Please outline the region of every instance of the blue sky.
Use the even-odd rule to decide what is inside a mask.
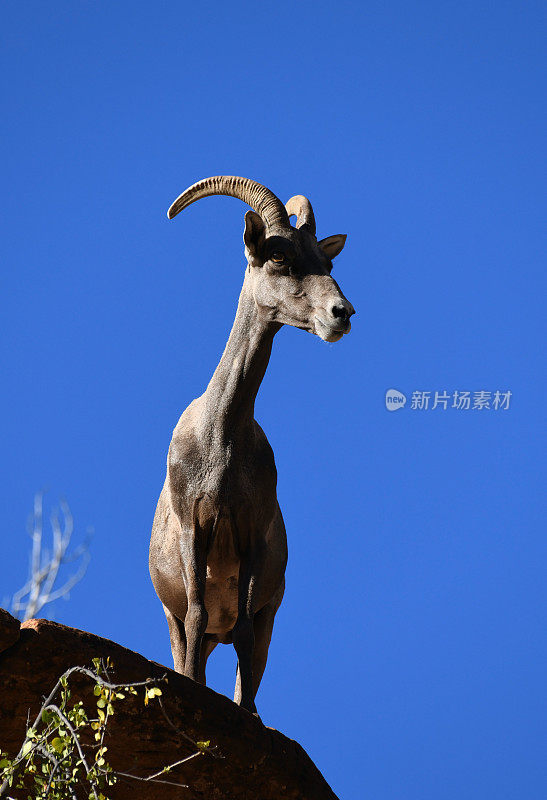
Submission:
[[[4,184],[2,299],[3,465],[0,493],[4,567],[0,596],[11,595],[26,579],[29,544],[24,525],[36,489],[47,487],[49,504],[64,494],[73,510],[79,539],[93,525],[90,569],[69,600],[52,608],[55,620],[105,636],[170,666],[168,629],[147,573],[147,545],[172,430],[185,406],[204,389],[222,352],[231,325],[243,276],[243,204],[231,198],[208,198],[168,223],[165,210],[184,188],[207,175],[236,174],[262,181],[283,200],[302,192],[313,202],[320,236],[349,234],[333,273],[356,310],[352,334],[333,346],[288,327],[279,333],[255,411],[275,451],[290,552],[285,600],[278,614],[266,674],[257,700],[262,719],[302,743],[341,799],[390,800],[533,800],[545,797],[545,528],[541,496],[544,446],[544,301],[545,4],[537,2],[478,2],[209,4],[57,2],[4,3],[2,56]],[[512,391],[510,409],[411,409],[412,391]],[[233,692],[235,656],[223,646],[209,661],[209,683],[223,693]],[[392,387],[409,397],[405,408],[389,414],[383,398]]]

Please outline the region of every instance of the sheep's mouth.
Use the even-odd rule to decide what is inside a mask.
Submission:
[[[349,321],[342,326],[334,327],[325,323],[317,316],[314,321],[315,323],[315,328],[314,333],[326,342],[333,343],[338,341],[351,330],[351,324]]]

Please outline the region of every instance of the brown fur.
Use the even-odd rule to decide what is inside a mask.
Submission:
[[[254,401],[267,367],[275,334],[284,323],[313,332],[328,341],[335,341],[350,330],[349,318],[354,310],[330,276],[331,260],[342,248],[346,237],[335,236],[318,243],[306,224],[300,229],[285,225],[271,231],[253,210],[246,213],[244,238],[248,264],[234,324],[225,351],[204,394],[187,407],[175,428],[169,449],[166,480],[157,505],[150,548],[150,573],[168,620],[175,670],[204,683],[206,659],[218,643],[233,643],[239,660],[234,701],[256,713],[254,699],[264,671],[275,615],[283,596],[287,549],[285,529],[276,494],[277,475],[272,449],[254,417]]]

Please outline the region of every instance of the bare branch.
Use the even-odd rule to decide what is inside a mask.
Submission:
[[[194,746],[198,744],[187,734],[175,725],[175,723],[171,720],[166,711],[161,697],[157,698],[162,713],[165,719],[176,733]],[[200,748],[201,752],[206,752],[214,758],[222,758],[214,750],[213,748],[205,747]]]
[[[44,550],[43,511],[43,491],[35,494],[33,514],[29,521],[29,530],[32,540],[32,549],[29,580],[12,596],[12,611],[20,620],[25,621],[35,617],[45,605],[63,597],[68,598],[70,592],[75,585],[81,581],[85,574],[90,560],[88,535],[82,544],[69,553],[69,549],[74,529],[73,517],[68,504],[65,500],[61,500],[59,509],[54,509],[50,516],[52,535],[52,554]],[[55,588],[62,567],[74,561],[80,562],[78,568],[59,586]]]
[[[143,779],[149,781],[153,781],[158,778],[162,775],[170,771],[174,768],[195,758],[203,755],[203,751],[199,750],[198,751],[190,755],[171,764],[159,771]]]
[[[121,777],[128,778],[139,781],[146,782],[150,780],[149,778],[142,778],[133,774],[116,771],[115,770],[114,774]],[[168,781],[163,779],[157,779],[157,778],[150,782],[159,783],[187,789],[189,786],[185,784],[176,783],[172,781]]]

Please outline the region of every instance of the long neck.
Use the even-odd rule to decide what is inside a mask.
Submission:
[[[233,326],[222,357],[213,375],[205,393],[205,424],[227,438],[231,438],[238,430],[252,424],[254,417],[254,405],[256,396],[268,365],[275,333],[280,329],[281,325],[260,319],[250,288],[250,281],[246,273]]]

